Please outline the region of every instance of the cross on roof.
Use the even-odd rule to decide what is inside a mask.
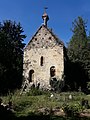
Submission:
[[[44,7],[44,11],[46,14],[46,9],[48,9],[48,7]]]

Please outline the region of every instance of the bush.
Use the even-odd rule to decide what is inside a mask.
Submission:
[[[90,92],[90,82],[88,82],[87,84],[87,88]]]
[[[50,95],[50,92],[48,91],[44,91],[40,89],[34,88],[30,90],[28,91],[30,92],[25,93],[29,96],[33,96],[42,95]]]
[[[78,116],[82,109],[82,106],[79,104],[71,104],[73,105],[64,104],[63,107],[63,109],[66,115],[71,117],[76,116]]]
[[[63,81],[58,78],[54,77],[50,79],[50,84],[52,89],[55,91],[61,92],[63,90],[64,86],[64,81]]]
[[[90,108],[89,104],[87,99],[82,98],[81,103],[82,107],[87,108],[87,109]]]
[[[32,101],[22,101],[18,103],[15,107],[15,111],[20,111],[24,109],[25,109],[26,106],[26,108],[32,105]]]

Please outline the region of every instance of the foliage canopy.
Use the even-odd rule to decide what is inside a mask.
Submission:
[[[70,61],[69,68],[70,68],[72,72],[71,73],[72,75],[70,79],[73,81],[74,87],[74,89],[76,85],[77,86],[76,88],[77,90],[80,86],[83,89],[85,89],[87,81],[89,80],[90,76],[89,72],[90,70],[90,50],[88,46],[89,45],[89,41],[88,37],[86,33],[86,26],[87,28],[85,20],[81,17],[78,17],[77,20],[76,18],[72,24],[73,25],[72,28],[73,35],[68,45],[68,57]]]
[[[14,21],[15,22],[8,20],[7,20],[2,23],[0,23],[0,91],[1,93],[3,88],[3,92],[7,92],[9,90],[16,89],[14,88],[20,87],[22,76],[22,72],[23,56],[23,49],[25,45],[23,42],[26,37],[26,36],[22,34],[24,32],[22,27],[21,26],[19,22],[18,24]]]

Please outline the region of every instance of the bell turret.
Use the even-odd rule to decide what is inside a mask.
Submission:
[[[47,21],[49,20],[49,16],[47,15],[46,10],[48,8],[44,8],[44,14],[42,16],[43,22],[44,20],[44,24],[47,28]]]

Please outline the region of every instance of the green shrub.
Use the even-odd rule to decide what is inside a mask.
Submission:
[[[58,78],[55,77],[50,79],[50,84],[53,90],[56,91],[61,92],[63,89],[64,85],[64,81],[63,81]]]
[[[86,109],[90,108],[89,104],[87,99],[82,98],[81,103],[82,107],[86,108]]]
[[[80,115],[79,114],[82,110],[82,106],[79,104],[71,104],[73,105],[69,104],[64,104],[63,107],[63,109],[66,115],[71,117],[76,116]]]
[[[19,104],[15,106],[15,111],[20,111],[24,109],[25,109],[26,106],[26,108],[31,106],[32,105],[32,101],[23,101],[19,103],[17,103]]]
[[[90,82],[88,82],[87,84],[87,88],[90,92]]]
[[[29,96],[33,96],[42,95],[50,95],[50,93],[51,92],[42,90],[40,89],[34,88],[30,90],[28,91],[30,92],[25,93]]]

